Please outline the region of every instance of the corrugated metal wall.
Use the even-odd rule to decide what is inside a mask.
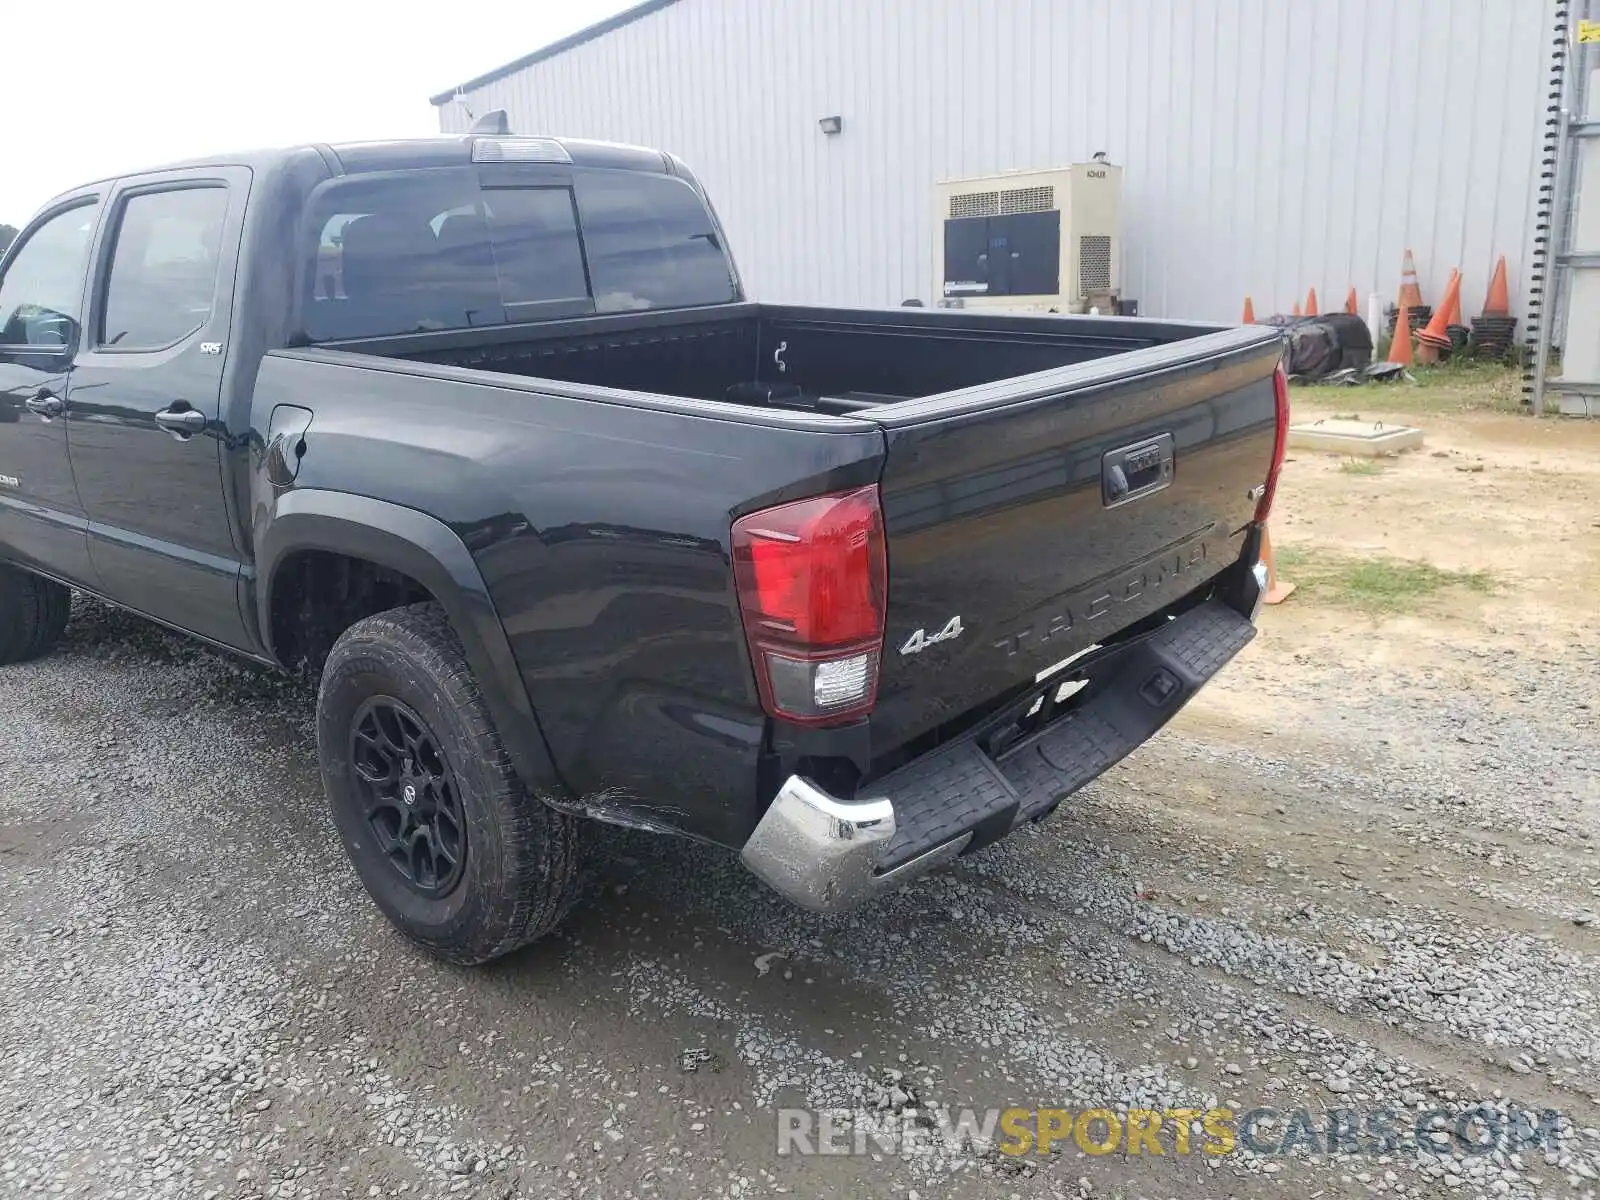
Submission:
[[[1414,249],[1426,299],[1437,302],[1451,267],[1464,269],[1463,305],[1469,316],[1479,308],[1496,255],[1507,254],[1519,310],[1533,222],[1552,0],[970,0],[683,0],[467,94],[473,111],[508,108],[516,130],[630,141],[672,149],[692,165],[713,195],[753,295],[770,300],[882,305],[934,294],[933,183],[944,178],[1063,165],[1102,150],[1125,167],[1123,289],[1149,315],[1234,320],[1247,293],[1260,314],[1286,310],[1313,285],[1327,308],[1340,304],[1349,285],[1393,298],[1404,248]],[[816,121],[834,113],[845,118],[841,136],[823,136]],[[468,123],[459,106],[441,107],[447,133]]]

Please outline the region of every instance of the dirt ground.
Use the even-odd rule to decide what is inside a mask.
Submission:
[[[1295,596],[1263,614],[1260,636],[1170,728],[1039,826],[845,919],[819,919],[784,906],[722,853],[608,831],[597,850],[593,902],[559,937],[482,972],[449,970],[416,953],[377,917],[337,848],[316,778],[309,693],[92,604],[78,605],[67,645],[46,661],[0,672],[0,1195],[546,1197],[1251,1197],[1593,1195],[1600,1154],[1600,424],[1533,420],[1504,410],[1504,381],[1469,379],[1406,390],[1297,393],[1296,418],[1347,414],[1422,425],[1427,445],[1375,469],[1294,451],[1272,525]],[[1006,1156],[979,1144],[910,1155],[779,1156],[779,1108],[834,1106],[926,1115],[966,1107],[1177,1107],[1250,1109],[1507,1115],[1516,1105],[1556,1114],[1549,1139],[1466,1153],[1443,1133],[1417,1150],[1222,1154],[1086,1155],[1068,1139],[1049,1155]]]
[[[1422,450],[1369,462],[1375,473],[1344,456],[1292,451],[1273,529],[1279,548],[1313,548],[1357,558],[1377,556],[1422,562],[1447,570],[1490,573],[1497,584],[1487,596],[1446,596],[1420,614],[1429,619],[1401,623],[1395,632],[1424,643],[1439,637],[1453,644],[1504,637],[1559,647],[1600,627],[1600,422],[1558,418],[1535,420],[1513,410],[1505,397],[1512,375],[1495,372],[1491,383],[1446,372],[1441,381],[1425,388],[1298,389],[1292,398],[1295,423],[1355,415],[1378,424],[1419,426],[1426,432]],[[1292,605],[1278,614],[1291,620],[1311,618],[1326,606]]]

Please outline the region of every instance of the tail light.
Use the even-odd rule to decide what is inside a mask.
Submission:
[[[1275,493],[1286,452],[1290,420],[1289,394],[1286,370],[1281,361],[1274,370],[1273,383],[1275,398],[1276,428],[1271,463],[1255,513],[1255,521],[1261,523],[1267,520],[1275,498]]]
[[[875,701],[885,624],[886,550],[878,490],[875,485],[845,493],[832,494],[766,509],[738,519],[732,527],[733,563],[739,603],[763,707],[770,715],[803,724],[828,724],[869,712]]]

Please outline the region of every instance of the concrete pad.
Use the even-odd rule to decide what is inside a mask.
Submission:
[[[1346,419],[1327,419],[1290,426],[1288,442],[1290,448],[1358,456],[1373,457],[1393,455],[1423,446],[1424,434],[1420,428]]]

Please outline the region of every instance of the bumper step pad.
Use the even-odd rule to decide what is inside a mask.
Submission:
[[[1011,827],[1018,801],[1016,792],[992,760],[969,741],[962,741],[924,756],[884,780],[881,787],[872,788],[872,795],[888,793],[895,806],[896,830],[885,851],[879,872],[888,870],[985,823],[998,820],[1002,833]]]
[[[1120,761],[1166,724],[1201,687],[1254,637],[1254,625],[1235,610],[1215,598],[1189,610],[1147,638],[1097,665],[1070,711],[994,760],[971,738],[940,748],[863,790],[892,800],[897,828],[878,866],[880,874],[971,831],[971,849],[991,843],[1019,824],[1042,817],[1060,801]],[[1053,684],[1074,678],[1069,671]]]

